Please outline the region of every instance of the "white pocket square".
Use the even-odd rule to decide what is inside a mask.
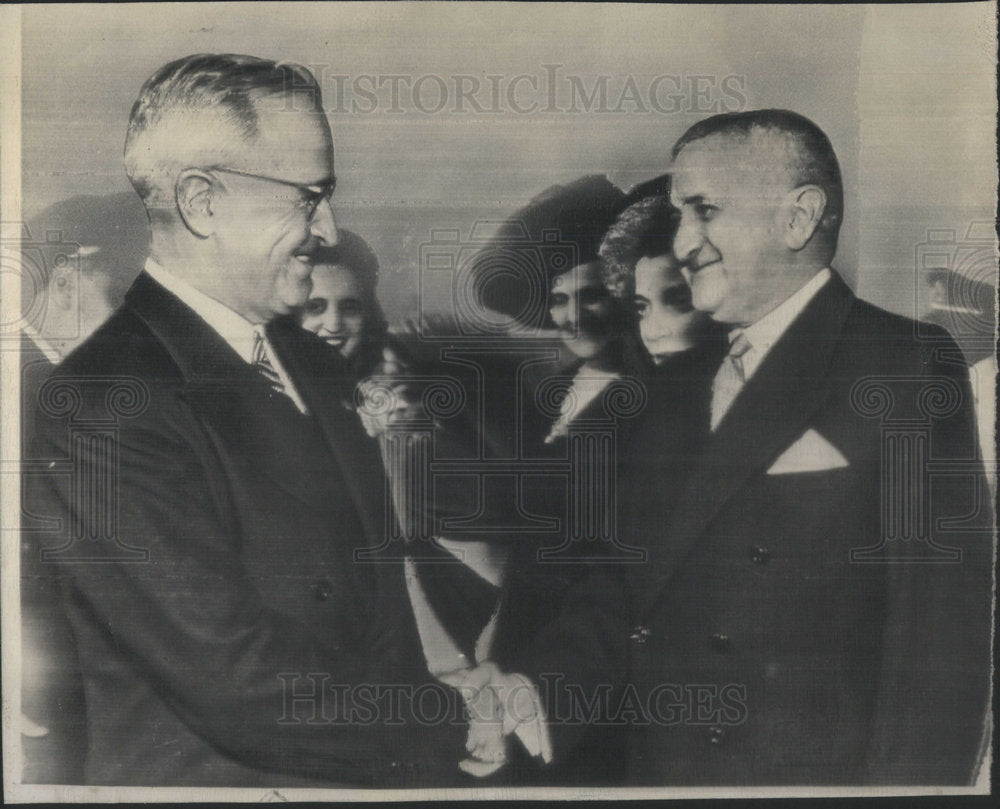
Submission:
[[[809,429],[778,458],[767,471],[767,475],[776,475],[822,471],[846,467],[850,464],[840,451],[813,429]]]

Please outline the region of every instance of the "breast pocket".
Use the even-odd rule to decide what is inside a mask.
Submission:
[[[759,487],[753,493],[757,532],[763,543],[785,558],[794,558],[803,571],[831,573],[831,565],[838,567],[847,561],[851,545],[862,543],[872,525],[878,525],[877,496],[877,481],[873,483],[875,491],[864,485],[863,478],[851,466],[832,470],[762,476]]]

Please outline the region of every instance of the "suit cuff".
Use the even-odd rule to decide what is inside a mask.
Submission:
[[[547,717],[536,686],[524,675],[515,674],[510,675],[519,682],[518,689],[529,695],[534,710],[530,712],[534,715],[531,720],[520,723],[514,732],[528,753],[534,757],[540,757],[545,764],[550,763],[553,758],[552,745],[548,725]]]

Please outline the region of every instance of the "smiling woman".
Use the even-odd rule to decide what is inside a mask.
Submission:
[[[386,321],[376,295],[379,272],[379,261],[366,241],[352,231],[340,230],[337,245],[321,247],[313,257],[312,291],[302,310],[301,319],[303,327],[319,335],[351,365],[355,378],[360,379],[371,373],[381,359],[386,333]]]

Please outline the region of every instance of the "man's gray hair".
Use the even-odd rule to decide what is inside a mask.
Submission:
[[[676,159],[685,146],[693,142],[715,136],[727,137],[745,143],[756,137],[778,139],[784,147],[787,166],[795,186],[810,184],[820,187],[826,195],[826,206],[818,228],[830,245],[835,246],[843,214],[843,185],[839,164],[829,138],[814,122],[795,112],[779,109],[762,109],[714,115],[691,126],[673,146],[672,157]]]
[[[148,207],[172,206],[175,173],[189,167],[209,167],[233,162],[257,136],[259,119],[257,103],[266,96],[286,96],[295,109],[322,111],[321,89],[313,74],[301,65],[236,54],[196,54],[179,59],[160,68],[143,85],[131,111],[124,149],[125,174]]]

